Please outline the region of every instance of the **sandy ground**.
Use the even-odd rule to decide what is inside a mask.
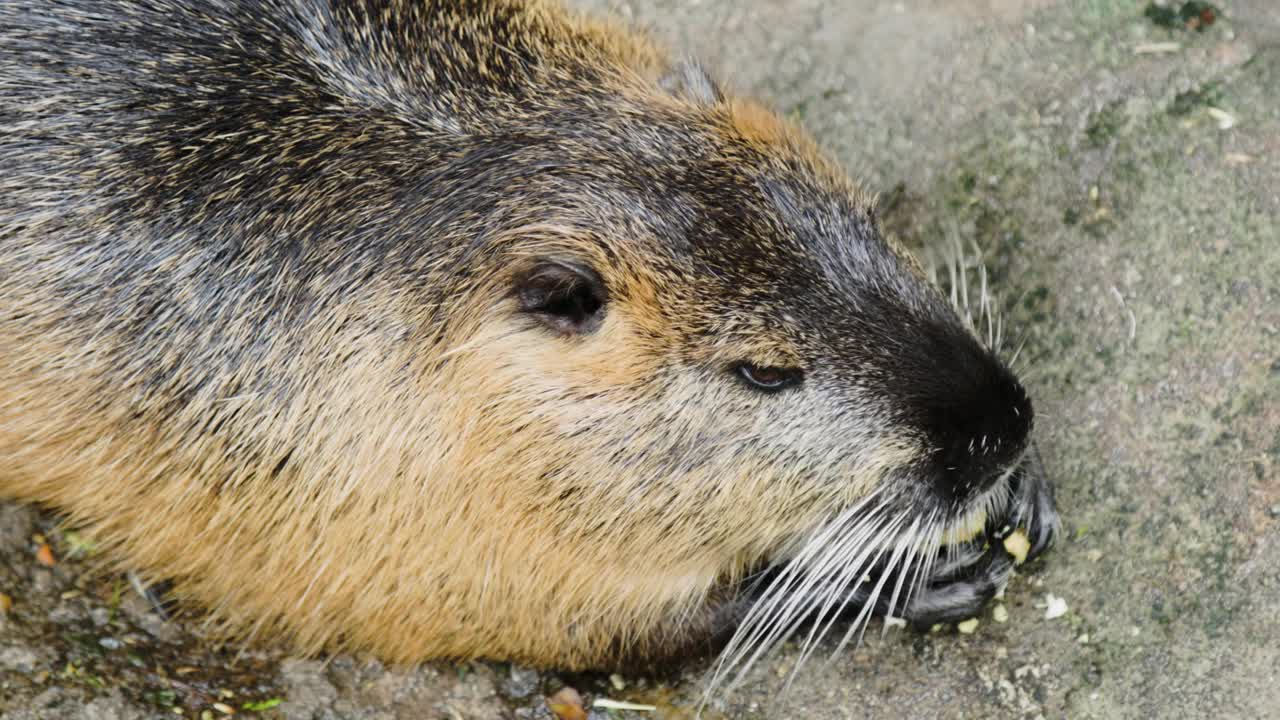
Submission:
[[[951,238],[981,250],[1003,300],[1039,410],[1039,442],[1057,486],[1067,533],[1055,552],[1014,580],[1004,601],[1007,623],[984,614],[976,634],[887,632],[826,662],[810,662],[786,689],[796,652],[788,648],[705,716],[739,718],[1280,717],[1280,3],[1270,0],[1220,2],[1217,22],[1203,32],[1158,27],[1137,0],[725,0],[630,2],[580,0],[580,4],[621,14],[705,59],[739,89],[761,96],[807,125],[847,166],[883,195],[889,225],[910,243],[935,248]],[[112,719],[239,716],[295,719],[550,718],[542,698],[567,682],[587,694],[655,704],[657,713],[593,712],[593,718],[691,717],[699,695],[699,666],[659,678],[570,677],[484,663],[393,671],[357,657],[305,662],[270,652],[246,653],[202,640],[196,626],[161,621],[116,576],[93,576],[89,549],[30,508],[0,505],[0,589],[14,605],[0,616],[0,718]],[[1066,601],[1068,613],[1048,621],[1043,607],[1050,593]],[[43,536],[58,561],[47,568],[36,555]]]

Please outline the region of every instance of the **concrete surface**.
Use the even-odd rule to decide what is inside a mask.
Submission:
[[[1280,717],[1280,1],[1220,1],[1218,21],[1202,32],[1157,27],[1136,0],[724,0],[633,2],[582,0],[578,4],[619,13],[706,59],[735,85],[800,118],[856,174],[883,194],[889,225],[910,243],[936,248],[950,236],[982,249],[1016,336],[1026,339],[1020,358],[1040,410],[1039,442],[1057,484],[1067,535],[1055,552],[1013,582],[1005,600],[1006,624],[985,615],[975,635],[890,632],[827,662],[811,662],[783,692],[796,653],[787,649],[708,715],[735,718]],[[112,576],[88,581],[74,556],[49,569],[34,560],[32,534],[48,533],[62,554],[75,545],[30,508],[0,505],[0,587],[15,603],[0,625],[0,718],[116,718],[220,716],[214,701],[251,718],[549,718],[541,699],[565,682],[591,695],[655,703],[658,713],[593,713],[593,717],[691,717],[698,700],[698,666],[666,678],[625,678],[619,691],[604,677],[564,677],[487,663],[396,671],[346,656],[319,663],[217,647],[199,638],[199,627],[160,622]],[[1067,601],[1067,615],[1046,621],[1043,606],[1049,593]],[[1134,49],[1172,41],[1176,50],[1141,54]],[[272,709],[245,711],[243,703],[277,700]]]

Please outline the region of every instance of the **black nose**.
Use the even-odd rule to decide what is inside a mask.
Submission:
[[[1033,417],[1032,406],[1020,384],[1011,378],[990,383],[981,383],[957,390],[954,402],[946,402],[935,408],[930,436],[933,440],[935,449],[934,489],[941,498],[949,502],[962,502],[989,489],[1026,448]]]
[[[961,503],[988,490],[1023,452],[1027,446],[1034,419],[1034,412],[1026,391],[1013,374],[992,354],[966,333],[939,329],[926,341],[931,377],[918,385],[913,397],[917,416],[933,450],[931,476],[935,492],[941,500],[953,504]]]

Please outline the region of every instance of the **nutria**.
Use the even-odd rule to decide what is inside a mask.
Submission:
[[[693,62],[673,61],[643,36],[536,0],[67,0],[56,3],[0,3],[0,491],[54,508],[89,530],[123,566],[173,583],[175,596],[239,637],[284,638],[300,651],[365,650],[392,662],[481,657],[568,668],[600,667],[700,651],[729,639],[729,665],[742,665],[799,626],[886,613],[923,623],[968,617],[1007,579],[1012,560],[993,539],[1020,526],[1041,553],[1055,532],[1052,496],[1032,447],[1033,406],[1019,381],[903,249],[880,234],[873,202],[798,128],[724,88]]]

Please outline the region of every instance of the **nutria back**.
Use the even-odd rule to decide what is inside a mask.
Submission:
[[[1039,553],[1053,536],[1052,498],[1029,449],[1033,412],[1023,387],[898,247],[881,237],[870,201],[802,133],[757,104],[732,97],[694,64],[672,61],[642,37],[533,0],[72,1],[31,7],[0,5],[0,492],[57,507],[88,528],[126,566],[174,582],[178,596],[235,634],[286,638],[302,650],[364,648],[392,661],[481,656],[581,668],[700,649],[742,626],[735,648],[771,644],[814,610],[868,609],[926,620],[969,613],[1008,577],[1009,558],[970,542],[947,567],[935,563],[939,548],[990,527],[1024,526]],[[849,581],[873,573],[874,589]]]

